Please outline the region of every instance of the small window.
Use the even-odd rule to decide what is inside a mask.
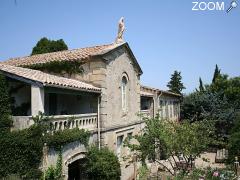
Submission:
[[[168,101],[165,101],[165,116],[168,120],[169,116],[169,110]]]
[[[164,109],[162,108],[164,108],[164,104],[163,100],[159,100],[160,113],[160,117],[163,118],[163,113]]]
[[[125,112],[127,108],[127,78],[124,76],[123,75],[121,87],[122,95],[122,108]]]
[[[120,136],[118,136],[117,139],[117,156],[120,157],[121,153],[122,146],[123,144],[123,140],[124,136],[122,135]]]
[[[170,102],[170,118],[174,117],[173,116],[173,104],[171,100]]]

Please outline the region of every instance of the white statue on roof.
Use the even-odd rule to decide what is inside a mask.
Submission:
[[[124,18],[125,17],[121,17],[118,24],[118,32],[117,37],[115,43],[120,43],[124,42],[123,37],[123,33],[125,29]]]

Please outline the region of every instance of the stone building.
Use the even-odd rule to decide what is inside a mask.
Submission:
[[[99,146],[106,146],[116,153],[121,161],[122,171],[122,179],[130,179],[133,175],[133,165],[126,165],[127,162],[121,160],[122,156],[128,152],[123,147],[123,142],[126,137],[139,133],[144,124],[139,113],[153,118],[158,112],[161,117],[171,119],[176,122],[179,118],[179,114],[180,108],[179,103],[180,95],[154,88],[147,87],[140,84],[140,78],[143,72],[127,42],[118,42],[110,44],[83,48],[43,54],[36,55],[12,59],[0,63],[0,73],[7,77],[10,87],[16,89],[12,95],[15,99],[14,105],[15,109],[13,116],[14,122],[14,129],[23,129],[28,127],[33,124],[32,116],[36,116],[40,111],[53,118],[51,122],[55,130],[61,130],[65,129],[70,117],[74,116],[74,121],[71,122],[70,128],[78,127],[91,131],[90,143],[95,143]],[[83,158],[86,151],[85,146],[74,141],[63,148],[63,171],[65,179],[72,179],[71,170],[72,164],[80,163]],[[56,163],[57,156],[55,150],[49,150],[47,157],[48,166],[52,164]],[[70,65],[72,72],[66,71],[58,71],[49,67],[56,66],[57,69],[59,64]],[[82,176],[79,173],[75,173],[77,177]],[[81,72],[75,70],[81,68]]]

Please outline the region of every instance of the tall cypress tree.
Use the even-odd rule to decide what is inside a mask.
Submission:
[[[212,83],[215,83],[217,78],[218,78],[221,73],[219,72],[222,70],[219,69],[217,64],[216,64],[214,73],[212,81]]]
[[[200,92],[204,92],[205,89],[204,88],[203,83],[201,77],[199,79],[199,90]]]
[[[4,76],[0,74],[0,132],[4,131],[5,130],[9,130],[12,124],[11,117],[10,101],[8,91],[8,86],[6,82],[6,80]]]
[[[170,92],[175,92],[173,93],[181,94],[183,89],[185,89],[185,88],[182,82],[181,81],[182,79],[181,72],[179,72],[175,70],[173,74],[171,75],[171,79],[168,83],[167,86],[168,87]]]

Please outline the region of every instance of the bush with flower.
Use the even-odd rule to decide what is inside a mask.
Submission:
[[[190,174],[186,175],[182,173],[180,173],[173,179],[176,180],[231,180],[235,178],[235,174],[232,170],[227,168],[223,169],[219,169],[208,167],[209,168],[198,169],[194,169]]]

